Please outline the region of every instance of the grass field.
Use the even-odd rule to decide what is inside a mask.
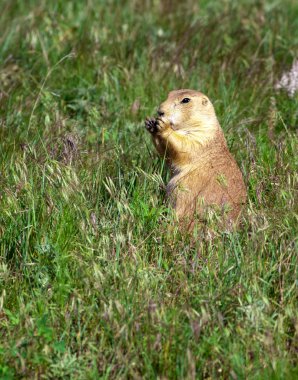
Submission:
[[[293,0],[227,1],[124,1],[108,0],[68,1],[2,0],[0,19],[0,379],[298,379],[297,226],[297,134],[298,96],[275,90],[275,84],[298,56],[298,3]],[[199,235],[184,236],[177,229],[165,201],[163,188],[168,179],[166,168],[158,157],[144,128],[144,117],[152,115],[170,89],[198,88],[211,98],[233,154],[243,172],[249,195],[242,230],[234,233],[219,233],[208,240]]]

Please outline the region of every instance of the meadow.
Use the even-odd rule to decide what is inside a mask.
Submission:
[[[298,93],[290,95],[287,90],[277,90],[276,85],[284,72],[289,71],[298,53],[298,4],[295,0],[185,1],[134,0],[130,1],[102,0],[73,1],[1,0],[0,27],[0,379],[298,379],[297,230],[297,137]],[[158,105],[171,89],[198,88],[212,100],[229,146],[243,173],[248,192],[241,230],[231,233],[218,232],[209,240],[199,233],[189,235],[179,232],[165,198],[164,188],[169,175],[163,161],[156,154],[144,124],[145,117],[155,114]]]

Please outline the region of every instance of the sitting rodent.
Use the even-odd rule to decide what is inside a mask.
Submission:
[[[226,228],[237,224],[242,206],[246,199],[246,191],[241,172],[237,164],[228,149],[224,135],[218,121],[212,104],[208,97],[197,91],[185,89],[169,92],[167,100],[160,105],[157,118],[147,118],[145,124],[146,128],[150,132],[155,146],[159,154],[165,158],[171,169],[171,179],[167,186],[167,194],[174,209],[179,219],[186,220],[190,228],[192,228],[195,214],[202,220],[210,209],[219,211]]]

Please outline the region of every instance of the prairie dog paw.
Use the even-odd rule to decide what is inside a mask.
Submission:
[[[156,127],[158,132],[162,132],[169,128],[170,126],[169,122],[166,120],[162,118],[157,118],[156,121]]]
[[[157,120],[154,118],[149,118],[147,117],[145,121],[145,127],[149,132],[153,134],[157,132],[158,131],[157,126]]]

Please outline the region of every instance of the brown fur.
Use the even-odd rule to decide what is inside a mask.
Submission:
[[[246,191],[241,172],[235,160],[229,152],[223,132],[218,121],[212,104],[206,96],[199,92],[192,90],[177,90],[169,93],[167,100],[160,105],[159,112],[160,117],[146,120],[146,127],[151,134],[155,146],[159,154],[166,159],[171,169],[171,179],[167,187],[167,193],[179,219],[189,220],[191,224],[195,213],[203,218],[210,209],[220,210],[225,225],[235,225],[238,220],[242,206],[246,199]],[[190,101],[182,102],[186,97]]]

